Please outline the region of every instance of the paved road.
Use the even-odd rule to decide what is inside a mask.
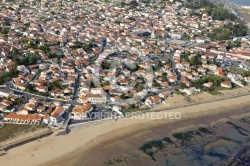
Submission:
[[[73,100],[65,101],[61,99],[52,98],[43,96],[37,95],[22,91],[13,89],[11,89],[7,86],[5,89],[13,91],[14,93],[20,95],[30,98],[40,98],[45,99],[49,101],[61,101],[67,104],[76,105],[80,104],[80,103],[76,101],[78,100]]]
[[[73,101],[77,99],[78,95],[79,85],[80,87],[80,81],[81,79],[80,78],[82,74],[82,72],[81,71],[77,71],[78,74],[74,88],[73,99]]]
[[[47,67],[41,70],[34,75],[36,76],[32,76],[34,77],[30,80],[32,81],[36,79],[37,79],[37,78],[40,74],[41,72],[48,69],[49,67],[48,65]]]

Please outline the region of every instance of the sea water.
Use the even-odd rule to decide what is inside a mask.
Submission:
[[[244,6],[250,6],[250,0],[225,0],[227,1],[237,5]]]

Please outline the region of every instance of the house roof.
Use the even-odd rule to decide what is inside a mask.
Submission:
[[[84,104],[82,105],[78,105],[73,108],[72,112],[76,113],[80,113],[84,112],[89,111],[92,106],[90,105],[92,104]]]
[[[63,110],[64,110],[62,106],[58,106],[60,107],[56,107],[51,114],[51,117],[57,118]]]

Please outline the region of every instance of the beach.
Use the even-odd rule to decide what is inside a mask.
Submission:
[[[99,146],[105,147],[105,142],[112,142],[112,140],[121,140],[126,142],[126,138],[134,135],[149,134],[149,136],[147,140],[154,139],[154,134],[150,134],[151,129],[162,128],[162,126],[168,125],[171,131],[178,127],[190,125],[199,125],[205,123],[210,123],[221,118],[233,115],[239,115],[250,111],[243,110],[250,105],[249,100],[249,96],[235,98],[218,101],[211,103],[200,104],[192,106],[164,111],[167,112],[178,112],[182,115],[180,119],[157,119],[143,118],[139,118],[133,117],[107,121],[96,125],[90,125],[73,130],[68,135],[60,136],[55,136],[53,135],[15,148],[8,151],[6,155],[0,157],[0,161],[3,165],[8,166],[16,165],[17,162],[19,166],[26,165],[73,165],[81,160],[81,164],[83,160],[85,165],[93,164],[90,165],[96,165],[95,162],[102,161],[91,156],[98,152],[100,156],[103,156],[103,161],[108,151]],[[204,121],[209,118],[208,122]],[[204,117],[210,117],[205,119]],[[145,141],[144,139],[141,144]],[[162,113],[162,111],[158,113]]]

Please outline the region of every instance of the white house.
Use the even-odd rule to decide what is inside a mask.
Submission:
[[[188,94],[186,95],[191,95],[197,92],[200,92],[200,90],[195,88],[196,87],[189,87],[191,88],[186,89],[188,88],[183,89],[182,91],[186,93]]]
[[[61,106],[58,107],[57,106],[51,114],[49,118],[48,122],[52,124],[56,124],[63,121],[63,118],[61,117],[65,111],[63,107]]]
[[[18,82],[14,83],[13,85],[16,89],[25,90],[25,88],[26,88],[24,83]]]
[[[221,82],[221,86],[227,88],[231,89],[232,87],[232,85],[230,81],[223,81],[225,82]]]
[[[209,88],[213,86],[213,83],[212,82],[208,82],[203,84],[204,87],[208,87]]]
[[[87,97],[87,101],[91,103],[98,104],[102,104],[106,103],[107,98],[105,94],[105,96],[98,94],[88,94]]]
[[[11,91],[3,89],[0,89],[0,96],[7,97],[9,97],[10,93],[13,93]]]
[[[170,37],[174,39],[182,39],[184,35],[185,34],[181,33],[173,32],[174,33],[170,33]]]
[[[160,98],[165,98],[169,96],[171,96],[172,92],[170,91],[163,91],[165,92],[161,92],[159,95]]]
[[[71,118],[75,120],[81,120],[87,117],[87,113],[91,111],[92,111],[93,108],[91,104],[84,104],[82,105],[78,105],[74,107],[72,111]]]
[[[150,107],[154,106],[161,103],[162,100],[159,96],[155,95],[156,96],[152,96],[148,97],[145,101],[145,104]]]

